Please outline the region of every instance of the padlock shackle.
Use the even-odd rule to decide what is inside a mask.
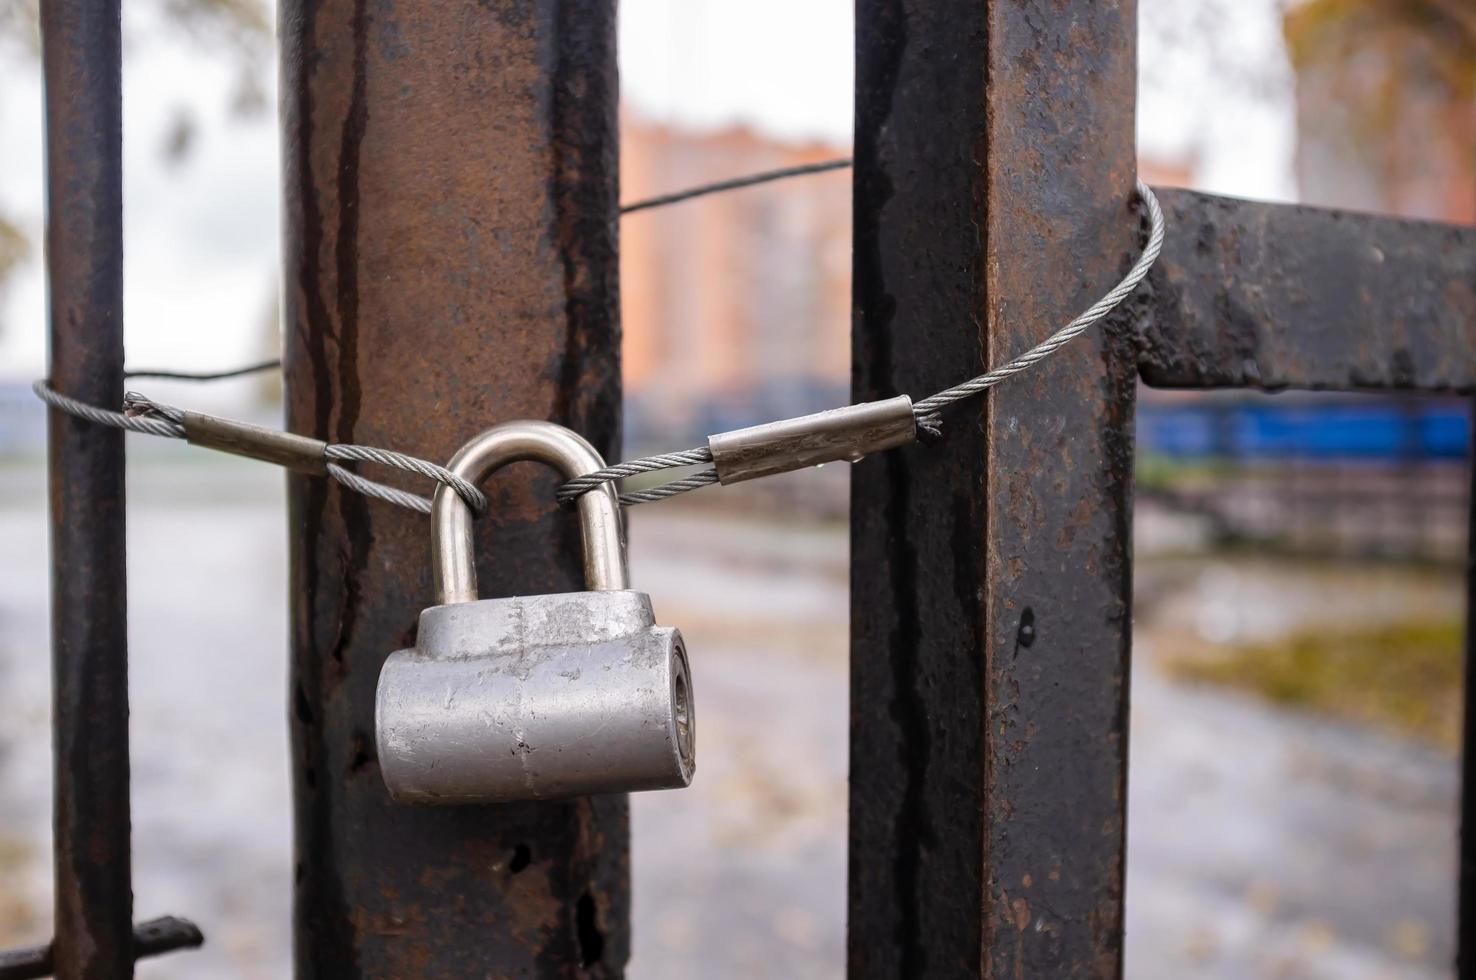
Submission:
[[[566,480],[604,468],[605,463],[598,452],[580,435],[562,426],[547,421],[527,420],[502,423],[486,430],[465,444],[448,463],[448,468],[467,481],[478,485],[494,471],[514,461],[538,461],[555,469]],[[476,601],[478,597],[471,509],[452,488],[442,484],[434,495],[432,510],[432,560],[438,605]],[[586,589],[598,591],[625,590],[629,586],[619,502],[612,484],[607,483],[578,497]]]

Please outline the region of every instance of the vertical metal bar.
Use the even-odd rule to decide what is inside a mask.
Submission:
[[[55,970],[62,978],[119,978],[132,976],[133,948],[130,841],[123,436],[120,431],[99,427],[52,410],[49,421],[55,789],[54,840],[56,871]],[[115,407],[123,397],[120,0],[46,0],[41,5],[46,122],[50,380],[56,390],[92,404]]]
[[[576,428],[610,459],[618,456],[620,389],[616,251],[617,185],[616,85],[613,0],[490,0],[477,4],[426,4],[397,0],[281,0],[286,218],[285,355],[289,428],[318,438],[388,446],[443,460],[483,427],[513,418],[547,418]],[[628,956],[627,806],[625,796],[481,808],[415,808],[390,803],[374,758],[373,694],[382,659],[412,641],[418,611],[433,601],[427,519],[350,494],[322,478],[289,477],[292,627],[291,690],[296,839],[296,964],[302,977],[618,976]],[[486,595],[580,589],[579,539],[573,513],[554,506],[555,473],[514,466],[488,485],[494,512],[477,523],[479,575]]]
[[[1461,812],[1458,881],[1458,919],[1456,975],[1462,978],[1476,976],[1476,403],[1472,403],[1471,434],[1468,438],[1471,473],[1469,502],[1468,549],[1466,569],[1467,605],[1465,632],[1465,653]]]
[[[946,419],[942,444],[901,450],[857,465],[852,490],[852,715],[849,963],[852,976],[1115,976],[1120,974],[1130,604],[1129,548],[1135,372],[1130,334],[1110,324]],[[1139,240],[1130,204],[1134,177],[1135,4],[1082,0],[858,0],[854,218],[854,394],[857,400],[931,392],[1028,348],[1095,298],[1123,272]]]

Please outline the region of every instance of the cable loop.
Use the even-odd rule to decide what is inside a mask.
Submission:
[[[397,468],[426,477],[451,488],[479,515],[484,514],[489,505],[486,497],[479,489],[447,468],[443,466],[400,453],[375,447],[345,444],[329,444],[324,453],[329,460],[348,461],[367,461]]]
[[[338,464],[342,462],[370,462],[395,468],[430,479],[450,487],[478,514],[485,513],[489,503],[481,491],[443,466],[401,453],[376,447],[328,443],[324,448],[327,473],[340,484],[355,492],[422,513],[430,513],[430,499],[358,475]],[[186,413],[182,410],[153,400],[136,392],[125,393],[123,413],[94,406],[55,391],[45,380],[37,380],[32,387],[33,392],[49,406],[96,424],[165,438],[186,439],[188,434],[184,424]]]

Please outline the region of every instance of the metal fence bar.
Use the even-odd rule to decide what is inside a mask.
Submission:
[[[286,209],[285,369],[290,430],[339,442],[394,446],[439,460],[487,425],[516,418],[547,418],[576,428],[609,458],[619,458],[620,387],[616,252],[617,158],[614,2],[488,0],[482,4],[283,0],[280,8]],[[624,796],[492,807],[417,808],[390,803],[375,760],[373,702],[379,665],[392,650],[411,644],[419,611],[432,602],[429,524],[423,517],[346,492],[328,481],[293,476],[290,486],[292,646],[290,691],[296,834],[296,966],[302,977],[615,976],[628,958],[627,802]],[[487,595],[578,590],[581,564],[574,514],[554,507],[555,473],[516,465],[487,485],[493,512],[477,523],[479,578]]]
[[[1188,388],[1221,387],[1470,392],[1476,389],[1476,228],[1298,206],[1229,199],[1167,188],[1159,193],[1172,232],[1142,298],[1140,369],[1145,381],[1154,386]]]
[[[176,917],[163,917],[138,924],[132,935],[133,957],[137,959],[186,948],[199,947],[203,942],[203,935],[193,923]],[[33,980],[58,974],[55,944],[47,944],[0,951],[0,980]]]
[[[852,976],[1113,976],[1120,973],[1131,574],[1129,557],[1135,353],[1130,331],[1120,319],[947,419],[948,440],[865,461],[854,469],[852,505],[852,688],[849,953]],[[1140,244],[1131,205],[1134,178],[1135,4],[1078,0],[957,0],[928,4],[859,0],[857,8],[854,396],[859,400],[937,388],[1026,349],[1117,279]]]
[[[130,831],[123,435],[52,410],[49,420],[49,474],[51,517],[56,900],[54,966],[61,978],[124,978],[133,973]],[[55,390],[97,405],[119,405],[123,390],[121,112],[120,0],[47,0],[41,4],[47,152],[47,260],[50,312],[50,380]]]
[[[1464,647],[1465,652],[1463,737],[1461,767],[1462,780],[1459,847],[1456,976],[1464,978],[1476,976],[1476,453],[1473,453],[1470,487],[1466,585],[1467,593]],[[1472,405],[1472,418],[1476,421],[1476,404]]]

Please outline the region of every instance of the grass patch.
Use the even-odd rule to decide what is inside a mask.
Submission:
[[[1390,623],[1354,631],[1302,630],[1273,643],[1225,647],[1201,657],[1169,663],[1169,671],[1180,678],[1216,683],[1252,692],[1280,705],[1376,725],[1455,750],[1460,746],[1463,667],[1463,629],[1460,621]]]
[[[1216,457],[1207,457],[1183,459],[1163,454],[1143,453],[1138,456],[1135,462],[1135,486],[1140,491],[1168,491],[1221,481],[1245,469],[1244,465],[1228,459]]]

